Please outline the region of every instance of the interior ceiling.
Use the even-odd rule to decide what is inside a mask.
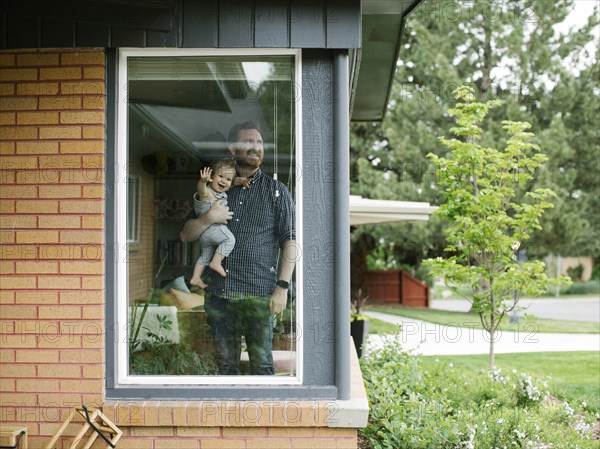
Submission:
[[[231,110],[223,93],[219,85],[216,81],[198,80],[180,80],[182,81],[150,80],[137,81],[131,80],[129,84],[128,98],[130,103],[135,103],[151,105],[172,106],[200,109],[224,111],[230,112]]]

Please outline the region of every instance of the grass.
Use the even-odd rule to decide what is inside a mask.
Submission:
[[[532,315],[526,315],[519,319],[518,323],[512,323],[508,317],[505,316],[500,326],[500,331],[516,331],[550,333],[600,333],[600,323],[594,322],[586,322],[562,320],[554,320],[538,318]],[[372,311],[407,317],[444,325],[460,327],[467,327],[475,329],[483,329],[478,315],[465,312],[446,311],[433,309],[425,309],[393,307],[368,308]]]
[[[396,333],[400,330],[398,325],[379,320],[378,319],[370,318],[369,321],[369,327],[368,334],[383,334]]]
[[[583,282],[581,281],[576,281],[571,285],[563,286],[560,290],[560,294],[559,299],[597,298],[600,293],[600,280],[596,279]],[[455,291],[447,287],[441,285],[437,285],[431,288],[432,299],[438,300],[451,299],[463,299],[471,295],[470,288],[462,287]],[[556,299],[556,288],[551,288],[538,299]]]
[[[549,352],[531,353],[497,354],[495,358],[495,366],[509,371],[513,369],[525,372],[539,378],[550,377],[549,385],[553,393],[561,399],[571,403],[579,405],[583,402],[587,404],[586,409],[596,413],[600,413],[600,353],[593,352]],[[453,366],[471,371],[477,371],[488,368],[488,354],[483,355],[427,356],[418,356],[427,364],[434,364],[437,360],[453,364]]]

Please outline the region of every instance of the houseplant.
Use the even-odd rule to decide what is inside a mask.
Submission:
[[[362,355],[362,349],[368,333],[368,316],[364,315],[362,312],[363,307],[368,299],[368,295],[363,295],[362,289],[357,289],[351,297],[351,335],[353,339],[359,359]]]
[[[166,315],[156,315],[158,329],[151,329],[145,325],[145,319],[149,306],[153,303],[158,304],[165,293],[164,289],[151,288],[145,299],[139,306],[131,308],[129,328],[129,360],[130,374],[135,375],[214,375],[218,373],[218,367],[213,354],[209,351],[201,353],[193,349],[189,344],[181,343],[176,343],[167,336],[175,323]],[[155,275],[152,285],[156,284],[166,260],[165,256]],[[145,338],[140,337],[145,334]]]

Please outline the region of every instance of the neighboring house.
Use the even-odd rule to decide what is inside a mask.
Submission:
[[[0,6],[0,295],[0,422],[28,427],[30,448],[44,447],[70,409],[81,404],[100,408],[125,432],[118,448],[355,448],[357,429],[366,424],[368,408],[356,357],[350,352],[349,209],[349,120],[381,120],[385,110],[405,17],[420,1],[288,1],[100,0],[58,1],[4,1]],[[177,234],[190,204],[199,166],[223,149],[230,125],[249,117],[265,128],[265,170],[286,184],[295,198],[300,254],[296,265],[294,301],[289,302],[289,327],[282,326],[275,376],[226,376],[192,373],[177,375],[143,372],[128,350],[129,326],[140,302],[152,291],[165,290],[154,309],[171,319],[170,341],[184,341],[211,354],[204,314],[185,305],[203,299],[168,281],[189,272],[197,246],[180,244]],[[162,260],[166,266],[154,277]]]

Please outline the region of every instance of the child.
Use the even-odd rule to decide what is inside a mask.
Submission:
[[[250,180],[246,178],[236,177],[236,165],[234,159],[222,159],[214,162],[210,168],[207,167],[201,170],[196,192],[194,196],[194,209],[198,217],[207,212],[214,203],[219,200],[224,200],[224,206],[227,202],[227,196],[226,192],[232,185],[239,185],[250,186]],[[208,286],[202,281],[201,277],[207,264],[212,270],[225,277],[226,273],[221,264],[224,258],[230,254],[235,244],[235,238],[226,225],[214,224],[199,237],[202,247],[201,255],[195,265],[190,283],[204,289]]]

